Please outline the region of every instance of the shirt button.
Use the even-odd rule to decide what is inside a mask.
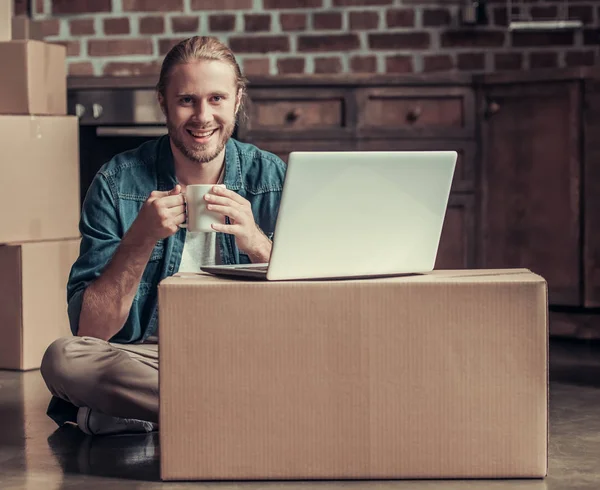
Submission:
[[[174,268],[173,266],[169,266],[169,272],[173,272]]]

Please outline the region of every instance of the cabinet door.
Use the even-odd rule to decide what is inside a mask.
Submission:
[[[441,236],[435,265],[435,269],[462,269],[475,267],[474,260],[474,201],[472,195],[464,194],[451,194],[448,205]]]
[[[580,86],[578,82],[562,82],[495,86],[484,88],[482,134],[482,229],[481,265],[487,268],[526,267],[548,280],[550,303],[557,305],[581,305],[580,246],[580,103]]]
[[[585,274],[584,289],[584,307],[600,307],[600,80],[589,80],[586,87],[585,114],[585,125],[584,198],[584,257],[583,261]]]

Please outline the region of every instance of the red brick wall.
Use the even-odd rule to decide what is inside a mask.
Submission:
[[[163,56],[176,41],[195,34],[212,35],[224,41],[233,49],[247,74],[271,73],[351,73],[355,72],[390,73],[463,71],[472,72],[593,65],[600,63],[600,2],[596,0],[570,0],[565,15],[560,10],[565,0],[520,0],[532,18],[557,18],[563,15],[584,21],[583,30],[544,32],[510,32],[507,28],[506,0],[487,0],[488,26],[472,28],[460,25],[460,12],[465,0],[31,0],[32,17],[42,25],[48,41],[64,43],[68,49],[70,74],[87,75],[156,74]],[[28,1],[15,0],[16,13],[26,11]]]

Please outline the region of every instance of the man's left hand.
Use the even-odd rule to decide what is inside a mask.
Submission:
[[[216,231],[234,235],[238,248],[247,254],[254,263],[269,261],[272,244],[255,222],[251,207],[250,202],[235,192],[223,187],[216,186],[203,197],[207,203],[207,209],[228,217],[231,224],[213,224],[212,228]]]

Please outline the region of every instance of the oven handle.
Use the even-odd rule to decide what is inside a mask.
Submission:
[[[141,126],[100,126],[96,128],[96,135],[99,137],[155,137],[160,137],[168,133],[166,126],[153,126],[149,127]]]

